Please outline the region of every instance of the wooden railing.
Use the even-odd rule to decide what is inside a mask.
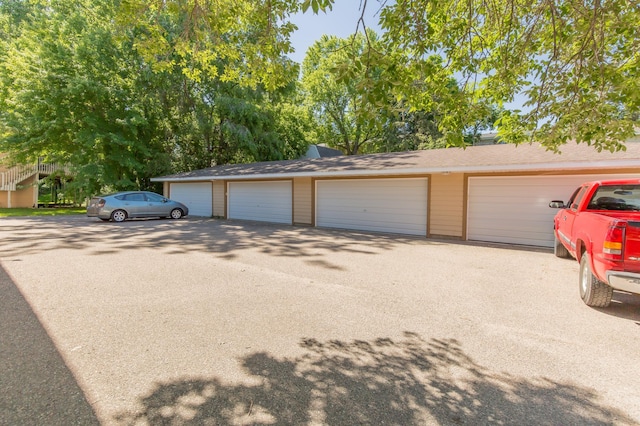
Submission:
[[[40,164],[26,165],[18,165],[0,173],[0,191],[16,191],[19,183],[37,174],[51,174],[59,170],[69,171],[67,166],[56,163],[38,163]]]
[[[31,165],[20,165],[11,168],[4,172],[0,173],[0,190],[7,191],[15,191],[18,184],[36,173],[37,169],[37,166]]]

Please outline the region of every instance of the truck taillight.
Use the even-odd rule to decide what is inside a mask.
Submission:
[[[625,227],[621,226],[614,225],[610,226],[605,237],[603,244],[603,251],[604,257],[613,260],[621,260],[622,258],[624,237],[625,237]]]

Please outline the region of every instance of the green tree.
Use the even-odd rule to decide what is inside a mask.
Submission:
[[[162,144],[155,131],[153,104],[138,88],[140,72],[145,67],[126,45],[126,41],[115,39],[109,26],[109,17],[115,16],[114,4],[107,1],[87,1],[78,2],[52,1],[31,11],[29,24],[23,26],[20,35],[6,43],[3,52],[2,79],[3,83],[2,100],[4,107],[0,115],[2,130],[1,148],[15,154],[18,160],[29,160],[42,155],[47,160],[72,164],[78,177],[89,194],[105,186],[117,189],[148,186],[150,176],[167,169],[168,162]]]
[[[553,150],[570,140],[591,144],[597,149],[621,150],[623,141],[633,133],[640,107],[639,86],[640,52],[640,9],[636,2],[627,0],[546,0],[535,2],[524,0],[468,0],[412,0],[380,1],[362,0],[361,8],[380,7],[383,55],[369,55],[359,65],[382,72],[383,80],[376,82],[373,74],[359,84],[369,89],[369,99],[375,103],[386,102],[389,91],[415,110],[440,112],[439,128],[448,144],[465,144],[464,131],[486,116],[487,104],[502,108],[520,96],[524,99],[525,110],[502,111],[496,124],[503,140],[516,143],[534,139]],[[251,86],[260,83],[271,89],[282,84],[279,57],[291,51],[290,37],[295,28],[290,21],[290,14],[302,10],[315,14],[331,8],[334,0],[220,0],[164,1],[126,0],[121,15],[128,21],[141,22],[144,28],[134,45],[158,68],[170,61],[163,55],[171,49],[157,18],[159,11],[189,17],[182,20],[181,41],[194,36],[198,43],[183,42],[174,49],[179,55],[194,55],[206,66],[211,57],[229,59],[229,66],[217,71],[223,80]],[[452,75],[456,77],[462,90],[450,91],[447,84]],[[365,22],[360,20],[359,28],[366,28]],[[361,72],[354,61],[354,72]],[[242,55],[236,48],[243,45]]]
[[[562,144],[574,140],[592,145],[597,149],[617,150],[623,148],[622,142],[633,133],[640,104],[640,26],[640,8],[636,2],[625,0],[549,0],[534,2],[523,0],[471,1],[443,0],[399,0],[386,4],[380,15],[386,49],[402,53],[406,71],[402,76],[389,75],[400,93],[416,108],[431,110],[434,93],[443,101],[436,107],[443,115],[442,130],[466,127],[480,118],[483,108],[475,108],[479,104],[495,104],[501,107],[522,95],[525,100],[523,111],[502,110],[496,124],[503,140],[516,143],[534,139],[553,150],[559,150]],[[463,82],[460,95],[470,101],[470,108],[458,108],[459,96],[452,97],[442,89],[440,76],[452,72]],[[442,57],[444,67],[424,70],[432,57]],[[419,80],[424,88],[416,93],[413,85]]]
[[[148,187],[150,177],[179,170],[228,162],[291,158],[304,150],[305,141],[334,142],[350,153],[469,143],[468,132],[495,124],[503,141],[518,143],[534,139],[557,151],[569,140],[587,143],[599,150],[623,149],[623,141],[633,133],[640,111],[640,26],[640,7],[629,0],[492,1],[416,0],[380,1],[381,38],[367,30],[364,21],[358,21],[362,30],[347,42],[325,39],[329,49],[308,58],[303,85],[321,125],[311,129],[308,115],[291,88],[299,70],[285,56],[291,52],[291,14],[303,9],[313,14],[331,8],[334,0],[0,0],[0,149],[29,160],[39,156],[76,165],[77,180],[89,193],[104,188]],[[513,112],[504,108],[518,96],[524,96],[526,110]],[[376,6],[363,0],[361,8]],[[330,93],[324,83],[337,90]]]
[[[303,151],[306,140],[302,134],[293,140],[286,127],[280,126],[280,116],[294,120],[287,115],[292,109],[288,107],[291,97],[295,95],[294,82],[298,67],[284,57],[280,59],[290,81],[289,85],[268,91],[261,84],[251,87],[235,81],[225,81],[218,72],[212,74],[207,72],[200,61],[189,56],[181,57],[176,56],[170,61],[173,65],[155,71],[160,83],[154,90],[158,92],[166,118],[166,133],[171,142],[174,169],[181,171],[221,164],[285,159],[298,156]],[[211,61],[221,70],[230,66],[227,59]],[[168,15],[165,26],[166,33],[176,30]],[[180,38],[176,36],[172,40],[180,43]]]
[[[228,70],[246,67],[245,58],[211,57],[205,65],[202,58],[203,52],[184,51],[181,46],[189,40],[183,33],[185,17],[177,13],[164,13],[156,15],[169,50],[156,60],[149,62],[136,44],[148,29],[147,25],[121,27],[119,32],[113,32],[113,23],[120,9],[118,0],[79,0],[71,2],[55,0],[44,3],[34,2],[28,14],[18,8],[0,8],[0,28],[13,36],[0,41],[0,105],[0,150],[13,153],[16,160],[27,161],[39,158],[71,164],[76,175],[74,183],[89,194],[100,191],[152,187],[151,177],[169,173],[231,162],[243,162],[295,158],[306,149],[306,115],[292,103],[297,67],[284,57],[278,58],[282,82],[269,92],[259,81],[245,85],[230,78]],[[226,47],[239,53],[241,48],[236,41]],[[229,64],[233,60],[242,64]]]
[[[392,125],[387,127],[384,137],[379,140],[374,148],[376,152],[384,152],[405,151],[429,149],[442,148],[446,148],[447,144],[443,137],[442,133],[438,127],[438,114],[434,112],[414,111],[403,110],[397,113],[397,119],[393,121]]]
[[[458,87],[456,80],[444,73],[440,77],[445,90],[435,94],[421,92],[426,89],[417,81],[413,84],[414,96],[418,93],[432,110],[418,109],[410,105],[405,97],[397,89],[387,74],[401,75],[407,69],[399,65],[402,53],[386,53],[376,33],[370,31],[346,39],[324,36],[310,48],[303,63],[302,87],[317,122],[316,141],[338,148],[347,154],[401,151],[450,147],[452,139],[468,145],[478,138],[480,131],[490,129],[497,116],[498,107],[485,106],[482,110],[481,103],[471,106],[471,102]],[[447,117],[437,109],[445,103],[441,100],[446,96],[445,101],[455,100],[459,111],[468,111],[475,107],[478,113],[476,121],[449,128],[441,124]],[[439,60],[435,59],[430,64],[435,70],[440,64]]]
[[[333,36],[324,36],[309,49],[303,63],[302,85],[308,104],[314,113],[317,125],[317,143],[326,143],[341,150],[349,155],[370,151],[369,147],[384,136],[385,126],[389,125],[392,117],[392,98],[372,101],[369,96],[371,85],[379,83],[379,71],[364,65],[368,55],[373,53],[371,46],[376,44],[378,39],[374,31],[344,39]]]
[[[590,144],[597,150],[620,150],[637,127],[640,113],[640,26],[640,8],[636,2],[625,0],[547,0],[536,2],[524,0],[500,0],[489,2],[482,0],[404,0],[371,2],[364,0],[361,7],[381,7],[380,22],[385,55],[370,55],[365,66],[383,70],[385,84],[372,85],[379,99],[385,100],[391,87],[395,96],[417,111],[438,111],[440,118],[438,127],[448,144],[464,145],[469,138],[464,135],[491,113],[492,106],[497,107],[496,127],[503,141],[515,143],[534,140],[557,152],[568,141]],[[332,7],[333,0],[309,0],[303,4],[315,12]],[[451,91],[446,81],[454,75],[461,90]],[[523,110],[510,110],[505,107],[515,101],[524,102]]]
[[[290,36],[296,28],[288,19],[291,14],[299,10],[300,6],[297,0],[127,0],[122,0],[118,22],[124,29],[136,27],[134,48],[157,70],[194,62],[200,65],[191,69],[185,68],[190,78],[197,81],[202,75],[219,78],[222,82],[231,82],[254,88],[260,85],[270,91],[288,84],[291,71],[283,56],[292,51]],[[176,32],[167,32],[167,21],[177,25]]]

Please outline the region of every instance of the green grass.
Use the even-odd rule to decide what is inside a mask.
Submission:
[[[86,208],[82,207],[64,207],[62,208],[41,208],[37,209],[31,208],[0,208],[0,217],[13,217],[36,216],[49,216],[72,215],[86,214]]]

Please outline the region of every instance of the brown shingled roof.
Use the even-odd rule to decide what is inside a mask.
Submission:
[[[152,181],[183,181],[260,178],[273,178],[310,176],[315,177],[438,173],[443,172],[497,172],[559,170],[572,170],[588,168],[621,167],[627,168],[640,167],[640,142],[633,141],[626,144],[627,150],[614,153],[597,151],[588,145],[570,143],[562,146],[559,154],[547,150],[537,143],[517,145],[508,144],[429,150],[310,159],[252,163],[248,164],[224,165],[166,176],[153,178]]]

